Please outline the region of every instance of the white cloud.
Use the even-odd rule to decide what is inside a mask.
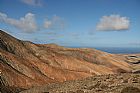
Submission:
[[[13,26],[18,29],[24,31],[22,32],[30,33],[34,32],[40,29],[46,29],[55,30],[53,31],[58,30],[62,30],[66,27],[65,26],[64,20],[57,16],[54,16],[50,19],[47,18],[44,22],[43,24],[43,28],[42,26],[38,26],[35,18],[35,15],[31,13],[27,13],[25,16],[20,18],[21,19],[16,19],[8,17],[9,16],[4,13],[1,13],[0,11],[0,22],[2,22],[10,25]]]
[[[50,19],[46,19],[44,22],[44,28],[48,29],[52,29],[56,30],[61,29],[61,30],[65,28],[65,24],[63,20],[59,17],[57,16],[53,16],[53,18],[49,20]]]
[[[30,33],[36,31],[38,29],[35,18],[35,15],[31,13],[28,13],[24,16],[26,17],[21,17],[19,20],[11,18],[10,18],[5,14],[0,12],[0,21],[1,21],[8,24],[13,26],[25,32]]]
[[[34,6],[42,6],[42,0],[21,0],[23,3]]]
[[[47,29],[51,27],[52,25],[52,21],[46,20],[44,23],[44,27]]]
[[[117,31],[121,30],[125,30],[129,29],[130,23],[129,19],[126,17],[122,17],[119,15],[111,15],[109,16],[104,16],[101,18],[99,23],[97,24],[96,29],[96,30],[105,31],[113,31],[113,30]]]

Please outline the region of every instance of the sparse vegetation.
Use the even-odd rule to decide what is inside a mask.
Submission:
[[[131,87],[127,87],[122,90],[121,93],[140,93],[140,89],[139,88],[130,86]]]
[[[52,84],[40,87],[41,88],[37,88],[37,91],[43,91],[47,90],[50,93],[54,93],[54,91],[58,91],[55,93],[140,93],[139,91],[140,87],[140,74],[134,74],[127,73],[123,74],[115,74],[105,75],[101,75],[80,80],[69,81],[62,83]],[[31,93],[31,91],[36,90],[36,87],[33,88],[28,90],[27,89],[28,93]],[[26,93],[26,91],[22,91],[24,92],[20,92],[22,93]],[[136,82],[134,82],[134,81],[135,78],[135,81],[138,81]]]

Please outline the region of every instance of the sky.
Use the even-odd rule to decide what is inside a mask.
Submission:
[[[140,0],[0,0],[0,29],[4,30],[17,38],[23,40],[31,41],[35,43],[45,44],[50,43],[54,43],[62,46],[77,47],[135,47],[140,47]]]

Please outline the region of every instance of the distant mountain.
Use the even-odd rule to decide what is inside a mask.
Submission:
[[[5,91],[14,91],[12,90],[18,91],[36,86],[40,86],[56,82],[62,82],[70,80],[75,80],[84,78],[97,75],[112,74],[122,73],[127,72],[131,72],[131,68],[129,64],[122,58],[114,54],[111,54],[93,49],[87,48],[67,48],[53,44],[35,44],[29,41],[24,41],[17,39],[1,30],[0,31],[0,75],[1,73],[0,80],[0,85],[2,90]]]

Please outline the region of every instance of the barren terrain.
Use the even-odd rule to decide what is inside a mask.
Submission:
[[[86,89],[82,90],[84,91],[85,90],[90,93],[96,92],[100,93],[100,90],[98,91],[102,85],[102,82],[104,86],[104,79],[105,81],[105,88],[101,88],[104,92],[105,89],[107,92],[112,90],[109,89],[112,88],[116,86],[121,89],[125,85],[131,85],[135,86],[139,85],[139,74],[125,74],[120,76],[116,74],[125,73],[139,73],[140,65],[140,59],[139,54],[132,55],[126,54],[128,55],[121,55],[112,54],[101,51],[95,49],[85,48],[67,48],[53,44],[36,44],[29,41],[24,41],[17,39],[14,37],[8,34],[3,31],[0,31],[0,84],[2,93],[13,93],[22,91],[27,89],[31,89],[33,87],[38,87],[42,86],[41,91],[47,90],[47,89],[52,93],[63,90],[63,85],[64,87],[64,92],[71,90],[74,91],[73,89],[82,89],[87,85],[80,85],[83,84],[88,84]],[[56,85],[54,84],[54,88],[48,89],[48,88],[53,86],[52,83],[58,83],[62,83],[62,87],[59,88],[57,84]],[[72,83],[66,82],[66,84],[61,82],[76,80],[81,80],[84,79],[83,81],[74,81],[74,83]],[[137,80],[135,84],[132,79],[131,81],[131,75],[133,80],[136,76]],[[120,90],[115,89],[114,93],[119,91]],[[127,79],[126,83],[122,83],[125,81],[125,77]],[[111,84],[122,84],[120,85],[112,85],[111,87]],[[91,77],[93,78],[85,79],[87,77]],[[92,87],[93,85],[93,88],[89,89],[90,85]],[[69,85],[70,84],[69,88],[65,86]],[[82,92],[76,92],[79,93],[84,93]],[[119,79],[119,78],[123,78],[124,79]],[[129,81],[128,79],[130,79],[130,83]],[[83,83],[85,82],[89,82],[87,83]],[[96,86],[94,89],[94,85]],[[113,75],[108,75],[111,74]],[[110,79],[105,79],[108,78]]]

